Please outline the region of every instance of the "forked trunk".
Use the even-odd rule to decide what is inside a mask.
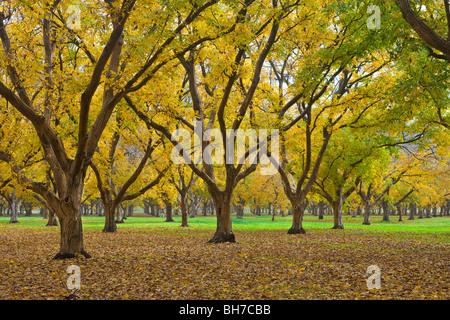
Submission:
[[[294,203],[292,204],[293,214],[293,222],[291,227],[288,231],[287,233],[290,234],[304,234],[306,233],[302,226],[302,222],[305,208],[306,208],[306,203],[302,202],[300,203]]]

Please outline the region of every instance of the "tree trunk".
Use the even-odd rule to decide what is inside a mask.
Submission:
[[[365,225],[370,225],[370,224],[371,206],[369,202],[366,201],[364,204],[364,220],[362,224]]]
[[[423,217],[423,207],[419,207],[418,210],[418,219],[422,219]]]
[[[318,219],[323,219],[324,217],[325,204],[321,201],[320,203],[319,201],[319,212]]]
[[[79,253],[80,253],[87,258],[91,256],[84,250],[83,243],[83,236],[81,215],[80,206],[75,206],[71,208],[66,208],[66,213],[62,216],[59,217],[60,229],[61,229],[60,244],[60,251],[55,255],[54,259],[60,259],[71,258],[75,257]]]
[[[409,216],[408,220],[414,220],[414,216],[416,209],[416,208],[415,204],[411,202],[409,206],[409,211],[410,209]]]
[[[293,215],[293,222],[291,227],[288,231],[287,233],[290,234],[304,234],[307,232],[303,229],[302,224],[302,223],[304,212],[306,207],[306,203],[304,201],[300,203],[292,203]]]
[[[429,204],[426,208],[426,214],[425,218],[431,218],[431,209]]]
[[[331,228],[334,229],[344,229],[343,223],[342,204],[342,200],[338,200],[334,202],[333,202],[332,206],[333,210],[334,220],[334,226]]]
[[[10,223],[18,223],[19,208],[22,201],[22,199],[21,198],[17,199],[16,194],[14,191],[9,197],[10,197],[10,199],[9,203],[11,211],[10,210],[11,215],[10,219]]]
[[[389,214],[390,214],[390,210],[388,201],[384,200],[382,205],[383,209],[383,217],[382,221],[390,221]]]
[[[214,243],[235,242],[235,236],[232,231],[231,214],[231,194],[224,194],[219,196],[217,195],[213,196],[213,200],[216,212],[217,223],[217,227],[214,236],[207,243]]]
[[[397,212],[399,216],[399,220],[398,220],[399,222],[402,221],[402,209],[400,204],[396,206]]]
[[[117,217],[115,221],[116,224],[120,223],[118,224],[124,223],[123,219],[126,214],[126,212],[127,208],[120,205],[117,208]]]
[[[150,204],[150,215],[152,216],[156,216],[155,210],[155,206],[154,204]]]
[[[206,199],[203,203],[202,210],[202,214],[203,216],[207,216],[207,201]]]
[[[104,206],[105,223],[104,227],[102,231],[105,232],[109,232],[113,233],[117,231],[116,223],[115,218],[115,212],[114,208],[111,208],[111,206],[109,203],[105,203]]]
[[[48,214],[48,221],[46,225],[47,226],[58,226],[58,221],[56,216],[54,212],[53,211],[49,211]],[[46,208],[45,210],[47,210]]]
[[[166,218],[165,222],[174,222],[173,218],[172,217],[172,204],[170,203],[166,203],[166,208],[165,206],[166,212]]]
[[[181,227],[189,227],[188,222],[188,216],[186,200],[187,195],[180,195],[179,199],[180,203],[182,219],[182,222]]]

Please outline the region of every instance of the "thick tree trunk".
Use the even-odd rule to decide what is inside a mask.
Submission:
[[[104,205],[105,225],[102,231],[105,232],[109,232],[113,233],[117,231],[117,228],[115,218],[115,210],[108,204],[104,204]]]
[[[165,206],[166,212],[166,218],[165,222],[174,222],[173,218],[172,217],[172,204],[170,203],[166,203],[166,208]]]
[[[338,200],[339,201],[335,201],[332,205],[334,218],[334,226],[331,228],[334,229],[344,229],[343,222],[342,205],[343,205],[342,201]]]
[[[235,242],[235,236],[232,231],[231,214],[231,196],[223,196],[224,199],[214,199],[217,197],[213,197],[214,206],[216,211],[217,225],[216,231],[213,237],[207,243],[214,243]]]
[[[78,206],[78,209],[73,208],[72,212],[64,214],[64,217],[59,217],[60,227],[61,231],[60,242],[60,251],[55,255],[54,259],[59,259],[72,258],[80,253],[87,258],[91,256],[84,250],[83,243],[83,235],[82,226],[81,213]]]
[[[302,224],[302,223],[305,207],[306,209],[306,204],[307,203],[304,202],[300,203],[292,203],[293,215],[293,222],[291,227],[288,231],[287,233],[290,234],[304,234],[307,232],[303,229]]]
[[[364,207],[364,220],[362,224],[365,225],[370,225],[370,224],[371,206],[369,202],[365,202]]]

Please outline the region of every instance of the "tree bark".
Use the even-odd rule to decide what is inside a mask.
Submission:
[[[450,60],[450,43],[449,38],[446,39],[438,34],[426,24],[424,20],[421,19],[411,7],[409,0],[396,0],[402,13],[404,19],[425,42],[430,46],[442,52],[446,56],[447,60]]]
[[[428,205],[425,210],[426,210],[426,214],[425,218],[431,218],[431,210],[430,205]]]
[[[166,218],[165,222],[174,222],[173,218],[172,217],[172,204],[170,203],[166,203],[165,210],[166,208]]]
[[[416,210],[416,206],[415,205],[412,201],[409,206],[409,216],[408,220],[414,220],[414,215]]]
[[[322,201],[318,203],[319,207],[319,210],[318,208],[319,212],[318,219],[323,219],[324,217],[324,213],[325,205],[323,201]]]
[[[49,211],[48,214],[48,221],[46,225],[47,226],[58,226],[58,221],[56,216],[54,212],[53,211]],[[47,210],[46,208],[45,210]]]
[[[288,231],[287,233],[290,234],[304,234],[307,232],[303,229],[302,224],[302,223],[305,207],[306,209],[306,204],[304,201],[300,203],[292,203],[293,215],[293,222],[291,227]]]
[[[344,229],[343,222],[342,210],[342,206],[343,204],[341,199],[340,199],[332,203],[334,219],[334,227],[333,225],[332,229]]]
[[[370,225],[371,206],[369,202],[365,201],[364,206],[364,220],[362,224],[365,225]]]
[[[115,218],[115,209],[111,207],[110,203],[105,203],[104,206],[105,223],[104,227],[102,231],[105,232],[109,232],[113,233],[117,231],[117,228]]]
[[[397,221],[401,222],[402,220],[402,209],[400,204],[399,203],[396,207],[398,215],[399,215],[399,220]]]
[[[388,201],[384,200],[382,204],[383,210],[383,217],[382,221],[390,221],[389,214],[390,214],[390,210]]]
[[[126,214],[126,212],[127,208],[120,205],[117,208],[117,217],[115,221],[116,224],[120,223],[118,224],[124,223],[123,219]]]
[[[222,195],[215,195],[212,197],[215,209],[216,210],[217,226],[214,236],[207,243],[214,243],[235,242],[235,236],[232,231],[231,214],[231,191],[227,195],[224,191]]]
[[[181,227],[189,227],[188,222],[188,216],[186,200],[187,194],[183,194],[185,195],[180,195],[179,199],[180,203],[181,212],[182,218],[182,222]]]
[[[84,250],[83,243],[83,236],[81,215],[80,206],[66,206],[64,215],[59,217],[60,227],[61,231],[60,244],[60,251],[55,255],[54,259],[60,259],[71,258],[75,257],[79,253],[80,253],[87,258],[90,258],[90,255]]]

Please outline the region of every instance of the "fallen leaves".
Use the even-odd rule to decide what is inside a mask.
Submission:
[[[344,238],[341,233],[328,230],[312,230],[304,235],[287,235],[285,231],[236,231],[237,244],[206,244],[212,231],[181,228],[175,231],[125,228],[114,234],[108,234],[92,230],[85,230],[85,248],[92,255],[91,259],[78,258],[60,261],[51,259],[58,249],[59,232],[57,228],[12,229],[0,227],[0,299],[63,299],[72,293],[66,286],[67,277],[66,268],[73,263],[81,268],[81,289],[75,294],[78,299],[303,299],[448,299],[448,286],[449,246],[445,243],[416,241],[413,236],[409,241],[397,241],[387,235],[375,237],[368,231],[347,231]],[[368,290],[366,284],[366,270],[369,265],[378,265],[381,269],[381,290]]]

